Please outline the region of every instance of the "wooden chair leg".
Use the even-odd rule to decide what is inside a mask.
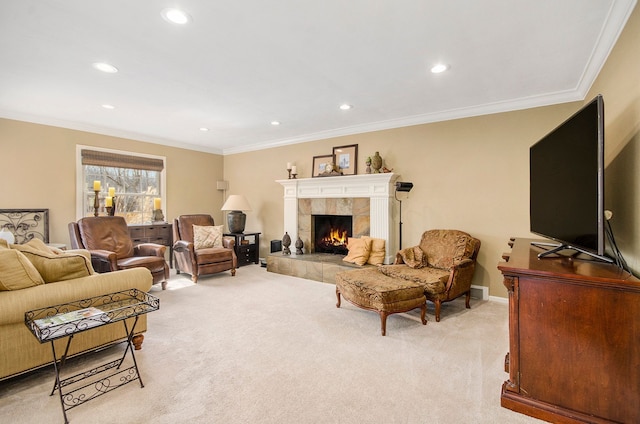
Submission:
[[[386,321],[388,314],[388,313],[384,311],[380,311],[379,313],[381,321],[381,332],[382,336],[385,336],[386,334]]]
[[[438,299],[434,301],[435,306],[435,310],[436,322],[440,322],[440,317],[441,303],[442,302]]]
[[[336,307],[339,308],[340,308],[341,304],[341,300],[339,288],[336,285],[336,294],[337,300]]]
[[[426,312],[426,301],[421,307],[421,321],[423,325],[426,325],[427,323],[426,316],[425,318]]]
[[[470,309],[470,290],[466,292],[465,303],[466,308],[469,309]]]

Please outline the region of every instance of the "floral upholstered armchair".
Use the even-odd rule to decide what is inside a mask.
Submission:
[[[451,301],[463,295],[466,295],[466,308],[470,308],[470,289],[481,241],[466,233],[458,230],[445,230],[437,229],[424,232],[419,245],[400,250],[393,265],[383,265],[379,269],[382,273],[391,277],[407,280],[420,284],[423,288],[426,299],[435,303],[435,309],[436,321],[440,321],[440,311],[442,302]]]

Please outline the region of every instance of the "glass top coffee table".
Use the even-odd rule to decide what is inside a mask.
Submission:
[[[159,299],[145,292],[136,289],[132,289],[29,311],[25,313],[25,324],[40,343],[51,342],[54,369],[56,376],[51,395],[57,390],[59,394],[65,423],[68,423],[66,411],[133,381],[139,380],[141,387],[144,387],[137,365],[132,341],[137,323],[140,316],[159,309]],[[97,366],[89,370],[62,379],[60,374],[66,360],[70,345],[75,334],[122,321],[124,333],[126,348],[121,358]],[[65,337],[68,338],[64,352],[60,357],[56,352],[54,341]],[[131,366],[122,367],[128,354],[131,358]]]

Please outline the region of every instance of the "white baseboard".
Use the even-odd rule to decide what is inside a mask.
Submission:
[[[508,304],[509,299],[504,297],[493,296],[489,296],[489,300],[492,301],[498,302],[499,303]]]

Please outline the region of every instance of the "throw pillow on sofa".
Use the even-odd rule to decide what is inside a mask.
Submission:
[[[43,279],[31,262],[19,251],[10,249],[5,245],[0,248],[0,291],[12,290],[16,290],[44,284]]]
[[[87,276],[94,273],[90,260],[84,254],[71,252],[54,253],[45,245],[33,240],[25,244],[19,245],[11,245],[12,249],[20,251],[33,265],[44,281],[46,283],[68,280]]]

